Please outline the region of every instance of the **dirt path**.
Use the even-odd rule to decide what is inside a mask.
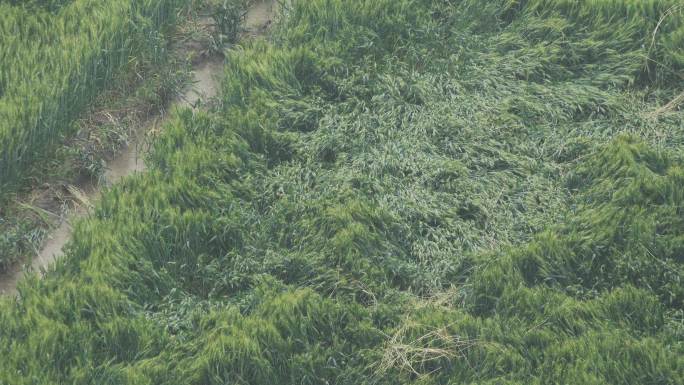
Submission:
[[[17,285],[24,275],[25,270],[37,272],[44,270],[54,261],[62,255],[62,250],[69,240],[72,232],[71,224],[77,220],[88,215],[90,202],[97,201],[102,190],[94,185],[81,186],[84,194],[81,198],[82,204],[69,213],[56,229],[49,234],[48,238],[32,260],[30,266],[19,265],[0,275],[0,294],[15,295]],[[146,149],[144,145],[146,134],[164,123],[166,116],[158,115],[149,118],[147,122],[136,132],[135,139],[125,148],[111,160],[107,164],[105,179],[107,185],[112,185],[117,183],[123,178],[132,174],[145,171],[146,167],[143,160]],[[223,65],[222,58],[212,57],[193,65],[193,78],[191,84],[171,107],[195,107],[200,100],[207,100],[217,95]],[[274,16],[274,0],[262,0],[252,5],[245,16],[242,38],[247,39],[263,35],[270,25]]]

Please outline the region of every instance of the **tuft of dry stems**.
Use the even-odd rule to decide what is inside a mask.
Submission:
[[[432,293],[427,296],[422,298],[415,304],[416,308],[422,308],[430,306],[437,308],[450,308],[456,302],[460,299],[462,301],[462,295],[458,286],[454,285],[450,285],[448,289],[439,291]]]
[[[451,360],[456,359],[467,360],[466,351],[477,344],[476,340],[462,338],[450,333],[449,325],[433,329],[421,336],[413,340],[407,341],[407,334],[412,327],[418,326],[406,319],[402,325],[393,335],[389,336],[384,351],[382,359],[377,365],[375,372],[376,377],[380,378],[391,370],[397,370],[404,373],[409,373],[418,377],[423,377],[439,371],[439,367],[426,371],[425,367],[442,359]]]
[[[85,192],[79,188],[73,185],[67,185],[67,189],[74,198],[74,200],[84,207],[90,210],[93,206],[92,203]]]
[[[679,95],[669,102],[661,107],[650,113],[649,116],[654,119],[669,113],[673,112],[679,108],[684,102],[684,92],[679,94]]]
[[[655,48],[658,33],[662,25],[669,17],[673,17],[678,12],[684,10],[684,4],[680,4],[668,8],[658,21],[652,33],[651,42],[649,48],[649,52]],[[655,119],[663,115],[675,111],[684,101],[684,92],[683,92],[663,106],[648,114],[648,116]]]
[[[649,51],[655,47],[656,43],[656,38],[659,31],[662,25],[668,17],[672,16],[677,12],[684,9],[684,3],[679,5],[675,5],[671,7],[662,15],[652,33],[651,46],[650,44]]]

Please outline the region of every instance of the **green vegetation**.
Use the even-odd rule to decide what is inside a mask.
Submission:
[[[154,63],[167,55],[161,29],[174,21],[177,10],[184,0],[125,0],[107,1],[77,0],[61,1],[0,1],[0,126],[0,201],[6,199],[8,192],[20,186],[33,165],[49,158],[55,145],[74,132],[74,120],[100,91],[111,87],[115,75],[136,62],[133,57]]]
[[[150,172],[129,179],[106,193],[92,217],[79,224],[66,255],[41,281],[34,276],[21,283],[19,299],[0,301],[0,384],[411,384],[684,384],[684,215],[684,113],[675,106],[655,114],[682,92],[682,12],[677,1],[602,1],[294,0],[270,38],[228,53],[220,104],[208,112],[179,111],[157,141],[149,157]]]
[[[165,60],[155,63],[135,61],[135,70],[117,77],[114,86],[96,97],[74,123],[77,133],[58,145],[49,161],[35,167],[35,179],[40,181],[41,185],[29,192],[22,192],[2,196],[9,202],[0,204],[0,274],[21,261],[28,261],[42,244],[49,230],[63,218],[74,205],[83,203],[69,189],[83,182],[104,185],[109,183],[105,177],[107,159],[130,143],[131,136],[149,121],[150,114],[161,113],[167,106],[169,100],[174,99],[178,91],[187,83],[189,74],[188,57],[180,50],[174,50]]]
[[[105,185],[106,161],[115,156],[149,120],[150,116],[163,114],[170,100],[175,100],[180,89],[184,88],[189,79],[191,62],[199,60],[216,47],[215,40],[202,24],[200,13],[211,11],[211,5],[208,1],[190,0],[177,3],[184,5],[174,11],[172,28],[160,25],[153,43],[159,44],[158,55],[145,51],[145,44],[136,43],[142,50],[131,53],[126,64],[107,82],[106,87],[91,98],[56,141],[56,145],[49,149],[21,175],[15,186],[0,190],[0,275],[18,263],[28,261],[42,244],[49,229],[61,220],[74,205],[80,203],[79,197],[72,194],[71,188],[87,187],[90,183]],[[20,2],[25,9],[23,16],[29,17],[38,3]],[[142,15],[132,15],[138,19]]]

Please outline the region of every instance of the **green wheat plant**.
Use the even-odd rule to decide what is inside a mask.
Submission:
[[[100,91],[110,87],[114,76],[127,66],[133,56],[142,55],[153,61],[161,59],[165,53],[165,49],[154,36],[165,26],[172,24],[182,0],[113,1],[98,2],[80,1],[20,2],[0,2],[0,126],[0,197],[21,186],[21,180],[35,163],[49,155],[52,147],[74,131],[73,121]]]
[[[268,38],[242,43],[227,53],[219,99],[208,111],[177,110],[151,147],[148,173],[134,175],[105,193],[90,217],[78,222],[65,254],[41,279],[32,274],[18,286],[19,298],[0,299],[0,384],[430,384],[680,384],[684,382],[684,220],[684,112],[677,108],[656,117],[645,115],[680,95],[684,82],[670,71],[681,71],[676,34],[656,34],[656,48],[649,48],[654,31],[680,31],[682,21],[664,16],[676,1],[292,0]]]

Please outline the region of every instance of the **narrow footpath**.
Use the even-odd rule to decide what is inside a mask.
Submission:
[[[42,247],[31,261],[30,266],[18,264],[0,276],[0,295],[15,295],[17,285],[26,272],[40,272],[48,268],[50,264],[62,255],[62,250],[71,238],[72,230],[71,224],[89,214],[91,203],[98,200],[102,190],[99,186],[92,184],[82,186],[81,204],[71,211],[68,215],[48,236]],[[147,149],[145,142],[148,133],[156,131],[165,123],[168,116],[160,114],[149,118],[135,134],[132,142],[108,162],[105,177],[106,185],[117,184],[121,179],[136,173],[145,172],[144,156]],[[216,96],[220,84],[223,65],[223,59],[218,56],[211,56],[193,65],[191,85],[172,103],[169,110],[187,107],[196,109],[205,103],[200,103]],[[241,39],[254,39],[264,34],[273,21],[275,9],[275,0],[262,0],[251,5],[244,18]]]

